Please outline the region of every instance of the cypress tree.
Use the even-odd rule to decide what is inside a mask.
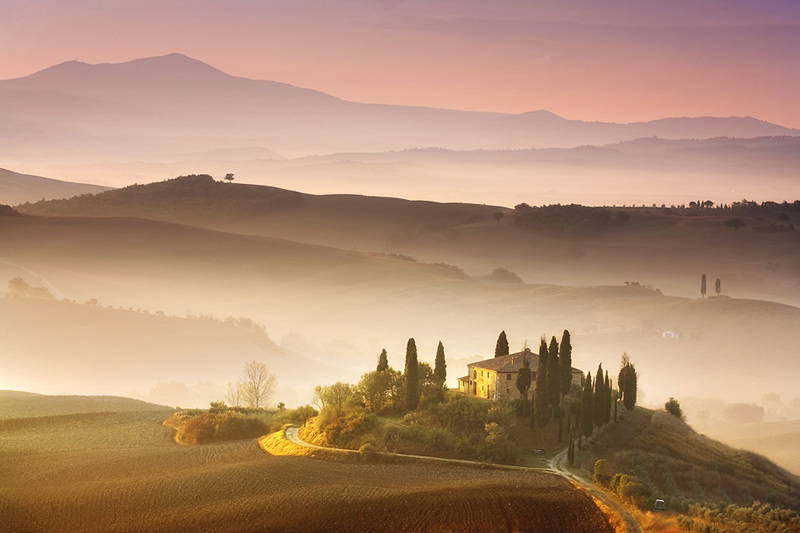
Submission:
[[[704,299],[706,292],[706,274],[702,274],[700,291]]]
[[[552,408],[554,416],[559,417],[560,413],[559,408],[560,406],[562,382],[561,369],[559,362],[559,346],[555,337],[553,336],[550,343],[548,351],[547,372],[547,386],[548,400],[549,404]]]
[[[438,387],[444,387],[446,380],[446,365],[444,348],[442,342],[439,341],[437,349],[433,374],[434,380]]]
[[[638,377],[634,366],[628,362],[625,381],[625,391],[623,405],[629,410],[633,410],[636,404],[637,398],[637,383]]]
[[[715,291],[718,297],[721,293],[721,282],[720,278],[717,278],[715,282]]]
[[[389,366],[388,363],[388,357],[387,353],[385,349],[380,352],[378,363],[376,369],[379,372],[387,370]]]
[[[536,380],[536,389],[534,393],[536,424],[541,428],[545,427],[549,422],[551,417],[551,412],[547,387],[547,375],[548,351],[547,343],[544,337],[540,341],[539,358]]]
[[[522,415],[524,416],[526,412],[528,403],[528,392],[531,382],[531,373],[529,363],[526,352],[523,352],[523,363],[517,375],[516,386],[520,394],[522,411]]]
[[[505,331],[503,330],[499,335],[496,345],[495,352],[495,357],[499,357],[504,355],[508,355],[510,350]]]
[[[629,361],[629,357],[625,351],[621,357],[620,370],[618,376],[618,388],[620,395],[620,400],[624,402],[624,394],[626,386],[626,380],[627,368]]]
[[[580,416],[581,432],[587,437],[591,436],[594,427],[593,420],[593,390],[591,373],[589,373],[586,378],[584,385],[581,406]]]
[[[414,338],[409,338],[407,345],[405,371],[404,375],[405,379],[406,399],[405,397],[406,410],[413,411],[418,407],[420,398],[420,388],[418,370],[418,361],[416,344]]]
[[[570,334],[568,330],[564,330],[561,341],[559,351],[559,364],[561,368],[562,379],[561,390],[562,395],[568,395],[572,384],[572,351]]]
[[[593,404],[594,406],[594,426],[601,427],[605,422],[605,417],[603,413],[605,402],[605,384],[603,375],[602,364],[599,364],[595,379]]]

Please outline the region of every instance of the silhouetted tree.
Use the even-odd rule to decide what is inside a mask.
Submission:
[[[503,212],[495,212],[493,215],[493,217],[497,224],[499,224],[500,220],[505,217]]]
[[[531,382],[531,375],[528,358],[527,357],[527,352],[523,351],[523,357],[522,366],[517,374],[516,387],[520,393],[522,410],[522,415],[524,416],[526,412],[528,403],[528,392]]]
[[[591,436],[594,427],[593,406],[593,384],[591,374],[589,371],[584,384],[580,415],[581,433],[587,437]]]
[[[685,416],[679,403],[674,397],[670,397],[668,401],[665,404],[665,410],[669,413],[677,417],[682,420],[685,420]]]
[[[386,349],[382,349],[381,354],[380,352],[378,363],[376,369],[379,372],[387,370],[389,366],[388,361],[388,355]]]
[[[552,408],[554,416],[560,417],[560,406],[562,381],[561,370],[558,357],[559,345],[554,335],[551,339],[548,351],[547,372],[547,383],[548,403]]]
[[[718,297],[721,293],[721,282],[720,278],[717,278],[715,282],[715,291]]]
[[[595,379],[593,404],[594,408],[594,422],[595,426],[600,427],[605,424],[605,416],[603,412],[606,404],[606,397],[604,376],[601,364],[599,364]]]
[[[273,394],[277,385],[277,378],[268,371],[267,367],[263,362],[252,361],[245,364],[244,371],[244,376],[241,383],[243,399],[247,402],[248,406],[257,409],[265,407],[270,398]]]
[[[549,358],[547,342],[544,337],[541,338],[539,350],[539,360],[537,369],[536,384],[536,388],[534,392],[534,415],[538,426],[542,428],[548,424],[551,418],[551,407],[549,401],[547,374],[548,358]]]
[[[618,377],[618,386],[623,404],[628,410],[632,410],[635,406],[637,398],[637,381],[638,377],[634,366],[631,362],[627,353],[623,353],[621,360],[621,368]]]
[[[705,297],[706,291],[706,274],[702,274],[701,280],[700,291],[703,298]]]
[[[231,182],[234,180],[234,174],[232,173],[227,173],[224,178],[224,179],[230,183]]]
[[[505,331],[503,330],[499,335],[496,345],[495,353],[495,357],[498,357],[509,354],[509,346]]]
[[[570,394],[569,393],[572,383],[572,351],[570,334],[568,330],[564,330],[559,349],[559,365],[561,369],[561,391],[562,395]]]
[[[418,361],[416,344],[414,338],[409,338],[407,345],[405,369],[404,375],[405,379],[405,402],[407,411],[414,411],[419,404],[420,396],[420,386],[418,370]]]
[[[438,388],[444,387],[446,380],[446,368],[445,353],[443,345],[441,341],[439,341],[435,360],[433,375],[434,381]]]

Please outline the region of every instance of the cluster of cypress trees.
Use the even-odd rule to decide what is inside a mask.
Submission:
[[[404,371],[403,375],[405,388],[405,406],[408,411],[414,411],[419,405],[421,393],[421,388],[417,350],[416,343],[414,338],[409,338],[407,343],[405,363]],[[446,366],[444,346],[441,341],[438,343],[433,372],[433,380],[436,386],[444,388],[446,380]],[[377,370],[388,368],[388,362],[385,348],[380,354]]]

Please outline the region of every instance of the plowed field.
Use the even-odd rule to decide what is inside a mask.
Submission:
[[[0,422],[0,531],[216,531],[430,531],[512,531],[611,532],[609,525],[590,499],[558,476],[453,466],[334,463],[305,458],[270,456],[260,449],[255,439],[230,443],[184,447],[172,443],[172,430],[160,426],[164,413],[92,413]]]

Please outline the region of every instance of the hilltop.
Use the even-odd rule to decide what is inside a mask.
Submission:
[[[0,390],[0,420],[7,419],[60,416],[87,413],[116,412],[138,412],[157,411],[172,412],[173,408],[165,406],[130,398],[117,396],[46,395],[16,391]]]

